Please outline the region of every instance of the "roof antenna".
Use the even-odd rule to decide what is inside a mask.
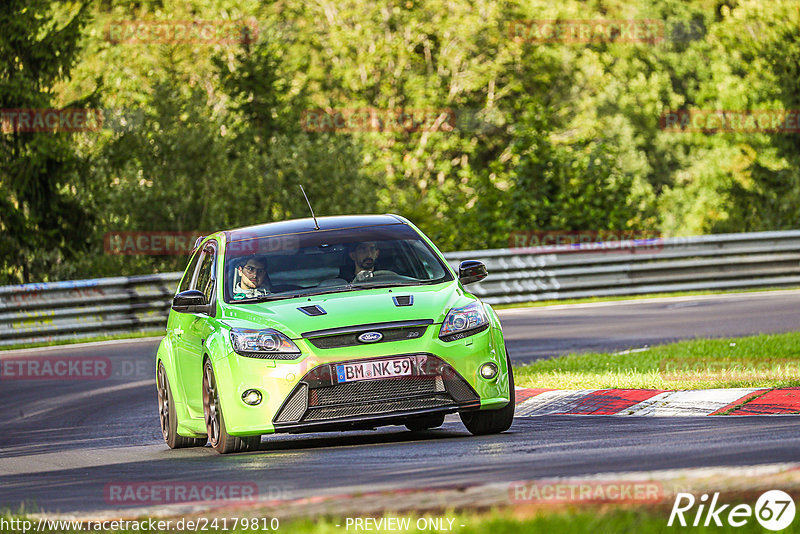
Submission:
[[[320,230],[318,223],[312,208],[309,200],[306,194],[302,185],[303,184],[299,184],[301,190],[304,196],[309,208],[311,212],[312,218],[314,219],[315,227],[316,230]]]

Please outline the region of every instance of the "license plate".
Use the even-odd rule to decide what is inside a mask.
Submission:
[[[339,383],[353,381],[413,375],[412,361],[409,357],[389,360],[358,362],[336,365],[337,379]]]

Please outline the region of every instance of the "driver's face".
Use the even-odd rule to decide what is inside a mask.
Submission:
[[[359,244],[349,255],[354,262],[356,267],[356,272],[363,270],[369,271],[374,270],[375,262],[379,254],[379,250],[375,242],[365,242]]]
[[[239,267],[239,272],[241,276],[241,282],[243,286],[250,288],[256,288],[260,287],[264,280],[266,272],[265,265],[256,260],[248,260],[244,266]]]

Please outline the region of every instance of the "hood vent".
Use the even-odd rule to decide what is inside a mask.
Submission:
[[[406,306],[413,306],[413,295],[408,295],[406,296],[396,296],[392,297],[394,304],[399,307]]]
[[[327,312],[322,308],[318,305],[310,305],[308,306],[298,307],[297,309],[309,316],[314,316],[325,315]]]

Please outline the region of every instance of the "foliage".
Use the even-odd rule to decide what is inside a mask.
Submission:
[[[86,161],[78,155],[69,133],[14,132],[5,115],[0,138],[0,187],[4,193],[0,197],[0,281],[29,281],[46,277],[60,263],[71,258],[85,245],[84,236],[91,223],[91,215],[81,207],[78,191],[82,186],[82,175]],[[9,0],[0,4],[0,57],[5,58],[0,64],[0,110],[50,109],[54,107],[53,88],[56,83],[68,77],[78,57],[81,32],[89,20],[89,5],[79,5],[68,11],[68,21],[60,24],[47,0]],[[78,107],[91,103],[94,95],[90,95],[66,107]]]
[[[106,109],[107,126],[100,132],[2,134],[0,283],[136,273],[181,269],[184,257],[106,255],[102,236],[113,231],[207,231],[308,215],[298,184],[305,186],[318,215],[391,211],[411,218],[445,250],[505,247],[513,230],[645,230],[677,235],[793,228],[800,214],[800,140],[792,133],[694,133],[663,130],[658,119],[670,109],[800,110],[800,13],[792,0],[777,0],[768,6],[756,0],[506,2],[443,0],[372,3],[362,1],[261,3],[255,0],[98,1],[85,8],[64,2],[12,0],[0,8],[0,46],[4,57],[18,58],[1,66],[1,108],[96,105]],[[520,20],[646,20],[660,23],[664,33],[654,41],[605,38],[584,42],[534,42],[513,30]],[[109,41],[108,25],[121,22],[193,21],[258,26],[241,39],[156,43]],[[309,110],[369,110],[431,114],[448,119],[436,128],[314,132],[303,120]],[[33,273],[26,269],[31,263],[45,268]]]

